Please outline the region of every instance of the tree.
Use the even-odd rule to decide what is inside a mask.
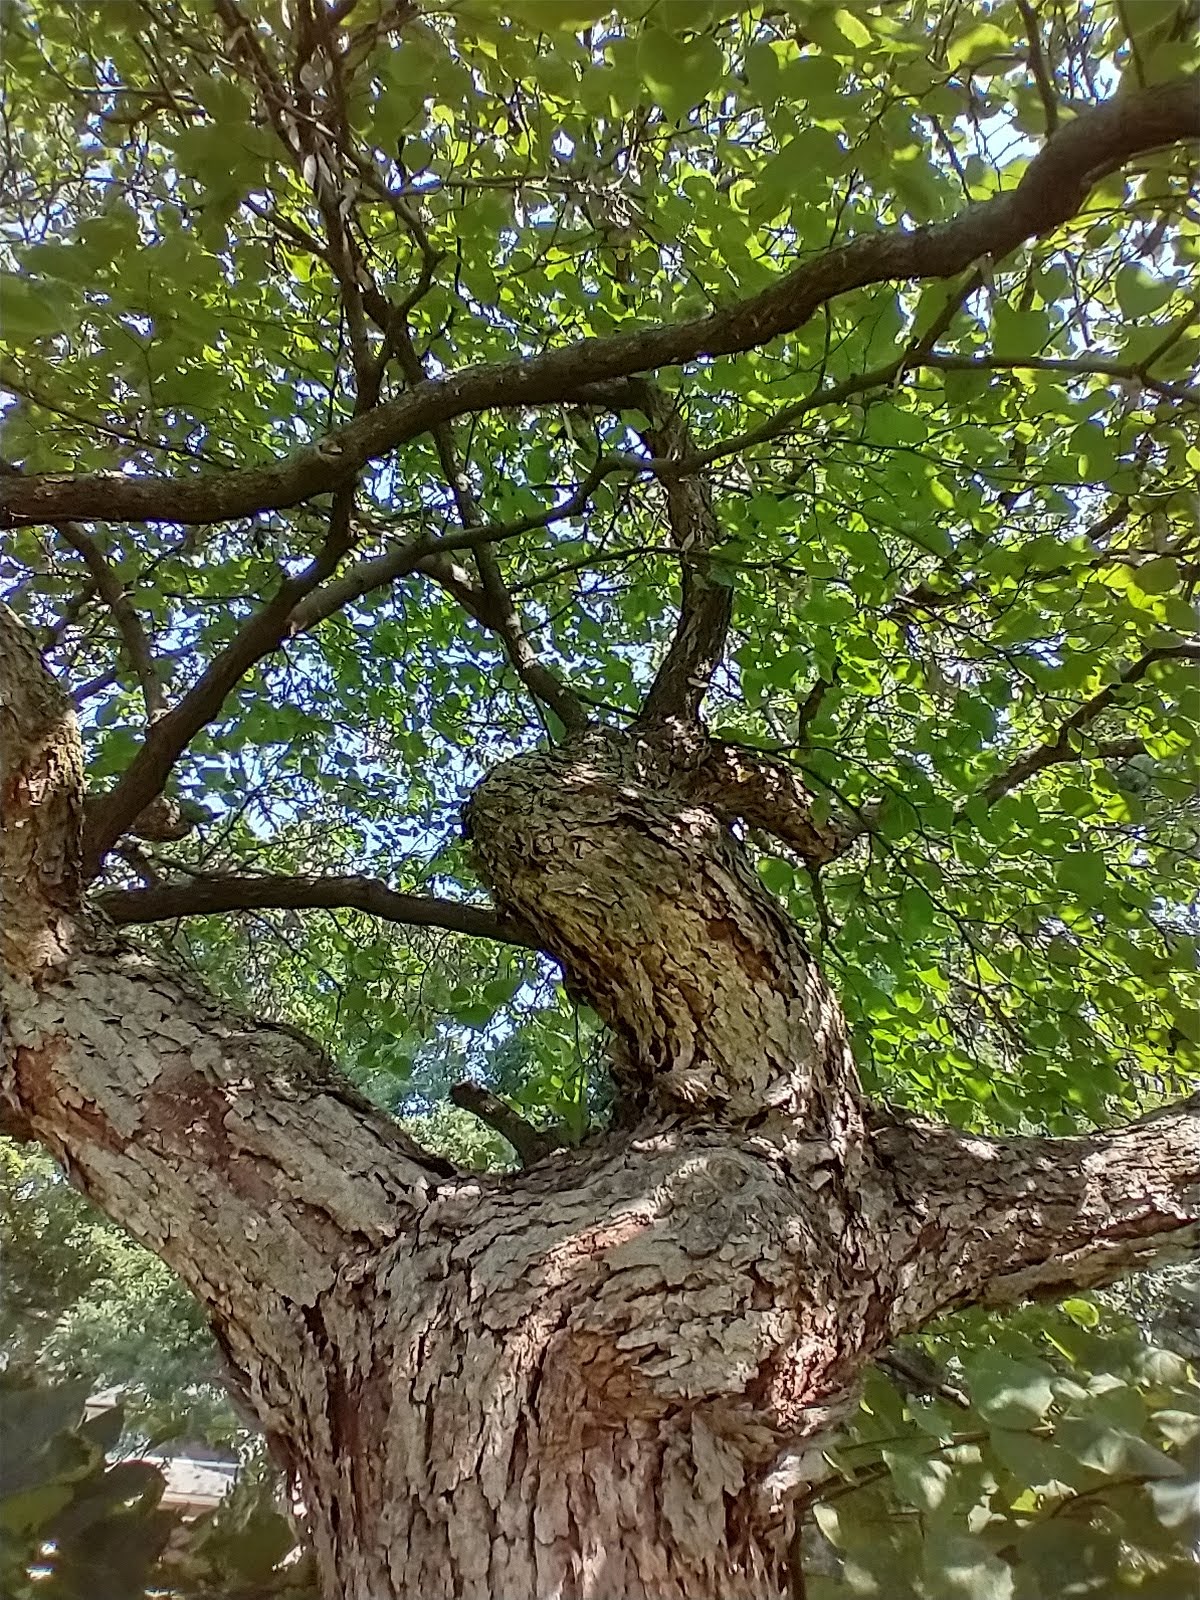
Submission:
[[[588,6],[583,0],[511,0],[505,16],[463,4],[25,0],[7,10],[3,524],[9,601],[0,638],[5,1129],[41,1140],[90,1199],[171,1265],[199,1300],[249,1405],[299,1484],[329,1594],[763,1596],[785,1591],[792,1510],[820,1474],[870,1361],[947,1310],[1077,1294],[1197,1240],[1196,960],[1195,697],[1197,225],[1189,144],[1200,131],[1190,7],[1009,3]],[[555,1127],[476,1085],[459,1093],[520,1150],[521,1170],[483,1177],[425,1149],[333,1062],[402,1074],[432,1032],[421,939],[461,936],[439,968],[444,1007],[495,1046],[521,1013]],[[571,1006],[604,1029],[604,1081],[588,1084],[592,1052],[547,1044]],[[245,1012],[273,971],[271,1021]]]

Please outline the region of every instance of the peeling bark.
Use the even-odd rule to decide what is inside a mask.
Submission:
[[[468,806],[468,827],[501,911],[532,928],[575,986],[609,1024],[618,1039],[626,1104],[668,1112],[704,1108],[738,1120],[781,1114],[825,1138],[847,1159],[860,1132],[859,1094],[840,1007],[795,926],[760,882],[740,844],[712,810],[689,799],[690,772],[676,769],[675,744],[596,731],[563,748],[504,765],[486,779]]]
[[[0,603],[0,818],[0,953],[5,971],[27,976],[61,959],[67,943],[66,918],[77,904],[81,888],[80,857],[83,781],[82,757],[70,702],[50,675],[43,671],[33,640],[9,610]]]
[[[956,1304],[999,1303],[1105,1281],[1197,1236],[1200,1101],[1092,1138],[983,1140],[940,1125],[879,1116],[860,1096],[838,1002],[793,925],[761,884],[723,813],[701,798],[678,737],[588,732],[563,748],[510,761],[487,778],[469,807],[470,832],[502,915],[531,931],[613,1028],[625,1125],[501,1178],[463,1173],[419,1150],[300,1034],[243,1018],[78,904],[79,745],[62,699],[11,620],[0,617],[6,898],[0,1103],[7,1126],[42,1140],[82,1190],[178,1271],[205,1307],[240,1389],[292,1470],[311,1514],[326,1593],[348,1600],[481,1600],[518,1595],[560,1600],[766,1600],[786,1594],[790,1503],[823,1468],[821,1451],[851,1403],[861,1369],[899,1333]]]

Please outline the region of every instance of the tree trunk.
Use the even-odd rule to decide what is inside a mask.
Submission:
[[[206,1308],[240,1389],[291,1468],[311,1514],[326,1592],[345,1600],[666,1597],[761,1600],[786,1593],[790,1507],[798,1487],[821,1473],[821,1448],[851,1403],[860,1371],[890,1340],[955,1304],[998,1303],[1111,1279],[1161,1249],[1196,1239],[1196,1104],[1091,1139],[994,1141],[873,1111],[859,1093],[839,1005],[795,928],[765,889],[677,735],[584,734],[564,749],[523,757],[493,772],[469,806],[469,831],[500,910],[529,928],[612,1029],[622,1124],[513,1177],[469,1175],[425,1154],[351,1088],[302,1036],[239,1016],[78,906],[79,761],[73,725],[19,635],[10,655],[0,736],[6,831],[3,1107],[7,1128],[40,1138],[86,1194],[177,1269]]]

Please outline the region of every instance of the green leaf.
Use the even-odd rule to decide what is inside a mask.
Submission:
[[[1030,1488],[1043,1489],[1055,1484],[1072,1482],[1074,1464],[1066,1454],[1054,1444],[1027,1431],[997,1426],[992,1429],[988,1443],[989,1449],[1005,1469],[1021,1484]]]
[[[1043,354],[1050,338],[1050,321],[1045,311],[1023,311],[1012,308],[1007,302],[1000,301],[995,304],[992,320],[994,353],[997,357],[1009,359]]]
[[[1066,1452],[1082,1465],[1111,1477],[1129,1474],[1152,1478],[1179,1478],[1182,1469],[1170,1457],[1136,1436],[1092,1418],[1067,1418],[1057,1427],[1056,1438]]]
[[[1137,588],[1144,594],[1153,595],[1165,594],[1179,586],[1180,580],[1180,568],[1172,557],[1162,556],[1140,564],[1133,570],[1132,579]]]
[[[924,1593],[928,1600],[1013,1600],[1015,1589],[1012,1570],[1007,1564],[991,1553],[981,1541],[961,1533],[946,1533],[935,1527],[927,1538],[924,1568]]]
[[[1112,1534],[1068,1517],[1038,1520],[1019,1532],[1017,1546],[1021,1561],[1042,1579],[1042,1593],[1090,1595],[1104,1596],[1120,1566],[1119,1540]]]
[[[1006,31],[996,24],[987,22],[972,22],[957,32],[947,52],[947,65],[953,72],[968,64],[976,64],[991,56],[1011,53],[1014,42]]]
[[[60,284],[37,283],[10,272],[0,272],[0,338],[5,343],[18,348],[62,332],[74,325],[74,311],[69,294]]]
[[[1055,874],[1058,884],[1079,903],[1085,905],[1094,905],[1104,897],[1107,877],[1105,858],[1096,852],[1084,851],[1075,851],[1068,854],[1056,865]]]
[[[983,1416],[992,1422],[1011,1429],[1041,1423],[1054,1399],[1052,1384],[1053,1370],[1044,1364],[1007,1359],[999,1351],[987,1353],[967,1362],[967,1371],[973,1403]]]
[[[1062,1302],[1062,1310],[1081,1326],[1089,1329],[1094,1328],[1100,1323],[1100,1313],[1096,1306],[1090,1301],[1077,1298],[1068,1298]]]
[[[882,1450],[881,1455],[889,1470],[896,1490],[902,1500],[920,1511],[935,1512],[943,1506],[951,1492],[954,1480],[954,1469],[945,1461],[931,1455],[913,1455],[894,1450]]]
[[[1173,282],[1153,275],[1140,266],[1125,266],[1118,271],[1115,278],[1115,289],[1118,302],[1124,317],[1134,320],[1158,310],[1174,293],[1175,286]]]
[[[870,407],[867,419],[867,437],[875,443],[886,445],[909,445],[922,442],[927,436],[927,425],[916,413],[904,411],[894,405],[886,403],[878,403]]]
[[[637,58],[641,80],[668,115],[679,118],[701,101],[720,84],[723,71],[723,60],[719,46],[710,36],[702,36],[686,42],[659,28],[651,27],[640,37]]]
[[[872,35],[859,16],[844,8],[835,11],[833,20],[838,30],[850,43],[858,48],[864,48],[872,43]]]
[[[4,1495],[0,1500],[0,1530],[17,1538],[26,1537],[45,1529],[65,1506],[71,1504],[72,1488],[65,1484],[48,1483],[28,1490]]]
[[[1089,422],[1080,425],[1072,434],[1069,445],[1070,451],[1077,456],[1080,473],[1083,479],[1092,482],[1106,482],[1116,470],[1116,457],[1113,442],[1109,434],[1097,425]]]

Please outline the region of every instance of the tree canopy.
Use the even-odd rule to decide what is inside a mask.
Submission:
[[[87,763],[85,861],[97,904],[243,1005],[316,1037],[379,1103],[416,1117],[452,1156],[498,1165],[602,1126],[611,1100],[600,1021],[561,982],[532,928],[490,906],[462,834],[461,805],[496,762],[600,722],[703,713],[761,880],[793,915],[840,997],[869,1095],[982,1133],[1081,1133],[1140,1115],[1193,1089],[1200,1060],[1200,806],[1197,795],[1200,400],[1197,17],[1190,0],[645,1],[411,0],[14,0],[5,10],[0,251],[0,584],[77,707]],[[887,1488],[840,1461],[843,1489],[899,1496],[892,1561],[912,1558],[928,1595],[1059,1594],[1066,1548],[1100,1583],[1179,1582],[1180,1503],[1171,1499],[1191,1377],[1091,1333],[1103,1313],[1078,1297],[1072,1310],[945,1334],[938,1358],[975,1377],[970,1428],[935,1383],[915,1402],[881,1380],[861,1424]],[[822,1514],[850,1593],[878,1594],[879,1560],[839,1513]],[[1104,1535],[1059,1507],[1113,1480],[1133,1485]],[[984,1501],[1021,1518],[1022,1562],[967,1520]],[[1162,1515],[1144,1558],[1121,1558],[1152,1501]]]

